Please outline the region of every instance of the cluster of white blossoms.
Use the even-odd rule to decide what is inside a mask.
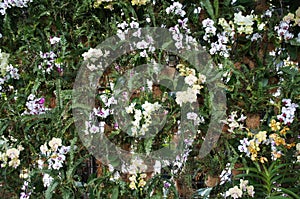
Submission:
[[[257,41],[257,40],[262,38],[261,34],[257,33],[254,33],[251,38],[252,43],[253,41]]]
[[[180,91],[176,92],[176,103],[181,106],[184,104],[188,103],[192,103],[197,102],[197,94],[201,93],[199,92],[201,91],[188,87],[186,91]]]
[[[243,193],[245,195],[251,196],[250,197],[254,198],[255,190],[254,192],[254,187],[252,185],[248,185],[248,180],[246,180],[240,179],[240,185],[238,186],[234,186],[234,187],[229,189],[224,195],[225,198],[230,197],[234,199],[241,198],[243,197]]]
[[[137,40],[137,42],[133,42],[130,44],[132,49],[137,49],[140,51],[139,53],[141,57],[148,57],[148,53],[153,53],[156,49],[154,46],[154,42],[153,38],[149,35],[142,35],[140,25],[136,20],[135,18],[131,18],[132,21],[130,22],[123,21],[122,23],[118,23],[117,25],[118,29],[117,31],[117,35],[121,40],[125,40],[128,36],[132,37],[132,36],[136,38]],[[129,30],[131,31],[132,35],[129,35]]]
[[[97,124],[94,123],[95,117],[91,114],[90,113],[89,120],[90,121],[85,121],[85,129],[84,131],[85,135],[89,135],[93,136],[93,134],[102,133],[104,133],[105,123],[104,121],[101,121]]]
[[[188,158],[189,154],[192,150],[189,147],[192,145],[193,141],[193,140],[186,139],[185,142],[185,147],[183,152],[182,153],[182,154],[176,156],[175,160],[170,164],[171,166],[171,172],[173,175],[177,174],[181,171],[185,164]]]
[[[136,48],[143,51],[140,52],[140,56],[143,57],[148,57],[148,53],[153,53],[155,51],[155,47],[153,45],[154,41],[152,37],[148,35],[147,35],[145,39],[143,39],[140,41],[136,43]],[[140,28],[137,32],[138,33],[140,32]]]
[[[296,146],[297,154],[297,162],[300,162],[300,144],[299,142]]]
[[[269,135],[267,131],[260,131],[256,133],[251,133],[249,130],[247,134],[249,136],[240,140],[240,145],[238,146],[238,150],[243,153],[245,153],[247,157],[250,157],[252,161],[256,161],[258,160],[262,163],[268,162],[268,159],[259,152],[264,152],[263,147],[270,145],[270,149],[268,146],[268,150],[270,151],[270,155],[272,160],[277,160],[277,159],[282,157],[283,153],[282,152],[282,147],[289,149],[296,145],[294,144],[296,143],[290,143],[290,144],[286,142],[285,137],[286,133],[290,130],[287,126],[282,126],[282,123],[279,122],[274,119],[271,119],[269,126],[272,132]]]
[[[65,153],[66,155],[70,150],[70,146],[66,146],[62,145],[62,140],[59,138],[57,138],[53,137],[47,144],[47,142],[40,146],[41,155],[42,157],[46,157],[47,161],[47,163],[42,159],[44,158],[39,159],[37,162],[40,169],[43,169],[45,164],[46,164],[49,166],[46,168],[51,169],[58,170],[63,167],[63,164],[66,159]]]
[[[62,139],[53,137],[47,144],[47,142],[40,146],[41,156],[40,154],[41,158],[37,160],[38,168],[41,169],[58,170],[62,168],[64,163],[66,160],[66,155],[70,150],[70,146],[66,146],[62,145]],[[46,173],[44,173],[43,176],[43,181],[44,187],[48,187],[51,183],[53,179],[53,177]]]
[[[234,30],[232,24],[230,24],[223,18],[219,19],[219,24],[223,27],[224,31],[220,33],[216,33],[217,29],[215,26],[215,22],[211,19],[207,18],[202,21],[202,24],[205,31],[205,35],[203,37],[204,40],[209,42],[211,46],[211,47],[208,52],[212,55],[219,53],[218,54],[224,57],[229,57],[229,53],[230,49],[228,44],[229,44],[230,39],[228,38],[232,38],[234,35]],[[217,35],[217,39],[215,42],[213,38]]]
[[[222,185],[226,183],[226,182],[230,182],[231,180],[232,173],[231,164],[229,163],[227,163],[225,168],[222,171],[219,177],[220,179],[220,185]]]
[[[60,43],[61,39],[61,38],[54,36],[55,37],[50,37],[50,44],[53,45]]]
[[[104,94],[100,95],[101,102],[103,103],[103,107],[93,108],[93,112],[89,115],[89,120],[85,122],[85,132],[84,130],[85,135],[91,135],[104,132],[104,128],[105,124],[106,124],[104,120],[110,115],[114,113],[114,111],[111,106],[117,104],[117,100],[112,96],[108,96],[107,94],[103,93]],[[117,122],[114,126],[116,128],[118,128]],[[98,121],[99,118],[102,121],[96,122],[94,121]]]
[[[59,73],[63,72],[63,64],[60,59],[58,55],[59,53],[58,46],[59,42],[60,44],[61,38],[54,36],[55,37],[50,37],[49,41],[53,49],[57,49],[56,50],[52,50],[48,52],[44,52],[46,53],[40,51],[39,55],[42,61],[41,62],[38,66],[38,69],[42,71],[42,73],[45,73],[50,74],[54,69],[54,67],[57,71]]]
[[[236,130],[242,130],[246,128],[244,125],[244,121],[245,121],[247,117],[242,114],[238,118],[237,111],[234,111],[232,112],[231,113],[226,120],[222,120],[223,123],[227,125],[228,125],[229,129],[228,128],[228,132],[232,133]]]
[[[125,107],[125,109],[128,114],[132,114],[134,119],[131,123],[132,124],[131,129],[131,135],[134,136],[143,136],[148,132],[149,128],[149,127],[152,123],[152,119],[153,114],[159,110],[162,106],[157,102],[153,103],[149,103],[147,100],[141,107],[142,107],[142,110],[136,108],[136,104],[135,102],[131,103],[128,107]]]
[[[18,70],[18,69],[13,67],[10,63],[8,66],[7,64],[6,71],[6,75],[3,80],[6,81],[10,79],[14,79],[18,80],[20,76],[19,77]]]
[[[194,38],[190,35],[191,31],[187,26],[188,17],[183,19],[178,19],[178,24],[177,24],[173,27],[169,28],[170,33],[171,31],[172,37],[172,38],[175,42],[175,46],[178,50],[183,49],[190,49],[197,44],[196,39]]]
[[[27,110],[22,113],[22,115],[36,115],[43,114],[50,109],[45,107],[45,98],[41,97],[42,98],[35,98],[37,97],[33,94],[30,94],[27,99],[26,106]]]
[[[90,71],[94,71],[98,69],[103,69],[105,66],[105,57],[107,57],[110,53],[109,51],[105,50],[101,51],[103,50],[95,48],[91,48],[86,52],[82,54],[84,61],[87,61],[87,67]]]
[[[294,36],[294,34],[290,32],[289,31],[290,26],[291,28],[291,24],[287,21],[281,21],[279,25],[280,26],[275,26],[275,31],[277,31],[278,36],[280,39],[284,38],[284,40],[289,40],[293,38]]]
[[[251,154],[251,160],[254,161],[258,158],[258,151],[260,151],[260,145],[267,145],[270,143],[270,139],[268,139],[267,135],[267,131],[260,131],[256,134],[255,134],[251,140],[248,140],[248,138],[243,138],[245,139],[240,140],[240,145],[238,146],[238,150],[241,152],[246,153],[246,157],[250,157]],[[263,156],[259,158],[261,160],[259,161],[263,163],[268,160]]]
[[[183,91],[180,91],[176,92],[176,103],[180,105],[181,106],[186,103],[192,103],[197,102],[197,96],[200,92],[200,90],[204,87],[200,84],[204,84],[206,81],[206,76],[200,73],[196,73],[195,69],[189,68],[182,64],[178,64],[176,67],[179,71],[180,72],[180,76],[183,76],[185,82],[188,86],[187,90]]]
[[[4,78],[1,78],[1,81],[5,81],[5,79],[9,79],[11,78],[15,79],[19,79],[18,69],[13,68],[8,62],[8,60],[10,56],[10,54],[3,52],[0,48],[0,60],[1,76]]]
[[[182,17],[183,17],[187,14],[186,13],[183,9],[183,5],[179,2],[173,2],[173,4],[166,8],[166,13],[169,14],[174,13],[172,14],[178,15]]]
[[[71,147],[69,146],[64,146],[61,139],[53,137],[49,142],[45,142],[44,144],[40,146],[40,153],[39,158],[36,162],[37,165],[39,169],[44,170],[51,170],[53,169],[58,171],[58,170],[62,168],[66,160],[66,154],[70,152]],[[24,181],[23,185],[21,188],[20,199],[29,199],[31,195],[35,188],[30,185],[31,180],[30,179],[30,174],[28,170],[27,169],[23,169],[20,174],[20,178],[25,180]],[[43,172],[42,175],[42,181],[45,188],[49,187],[53,181],[54,180],[54,176],[52,176],[48,173]]]
[[[200,118],[197,113],[193,112],[188,112],[187,115],[187,119],[192,120],[194,121],[194,125],[196,126],[200,124],[200,123],[204,123],[204,119],[201,115]]]
[[[284,123],[284,124],[288,124],[288,125],[292,123],[294,119],[295,115],[296,108],[300,107],[298,106],[300,105],[291,102],[291,99],[283,99],[282,102],[283,106],[281,110],[281,114],[279,115],[277,115],[277,119]]]
[[[113,165],[109,164],[108,163],[108,168],[109,172],[113,175],[110,177],[110,181],[115,181],[119,179],[120,179],[121,176],[120,175],[119,171],[114,169]]]
[[[64,163],[66,159],[66,155],[70,150],[70,146],[66,146],[62,145],[62,140],[59,138],[53,138],[48,142],[47,146],[47,142],[43,145],[40,146],[41,154],[42,158],[37,161],[39,169],[44,169],[47,165],[49,166],[45,169],[50,169],[58,170],[63,167],[63,163]],[[47,173],[43,173],[43,179],[42,179],[44,187],[49,187],[54,178],[49,174]],[[46,157],[46,163],[44,160]],[[50,148],[47,147],[49,146]]]
[[[30,181],[31,183],[30,175],[30,171],[27,169],[25,168],[21,170],[20,175],[19,174],[20,179],[24,179],[24,180],[23,184],[21,188],[20,199],[29,199],[35,188],[36,187],[31,187]]]
[[[20,76],[18,72],[19,72],[17,68],[13,67],[12,65],[8,63],[9,56],[11,56],[7,53],[3,52],[2,53],[0,48],[0,50],[0,87],[0,94],[6,90],[7,88],[6,88],[7,86],[10,91],[11,90],[13,89],[13,86],[9,85],[8,86],[6,85],[5,87],[5,83],[8,83],[9,80],[18,80]]]
[[[203,37],[204,40],[207,41],[208,41],[209,38],[217,34],[216,33],[217,30],[214,24],[214,21],[211,19],[207,18],[203,20],[202,23],[204,29],[205,27],[204,31],[205,29],[205,35]]]
[[[57,62],[57,59],[58,57],[56,53],[52,51],[44,53],[42,52],[41,51],[39,55],[42,60],[42,61],[38,66],[39,70],[40,70],[44,73],[50,74],[51,72],[51,70],[52,72],[55,66],[57,70],[59,72],[63,71],[62,70],[62,64]]]
[[[0,2],[0,14],[5,15],[8,8],[17,7],[21,8],[26,7],[29,5],[27,4],[31,2],[34,0],[2,0],[4,1]]]
[[[241,12],[234,14],[234,23],[238,26],[237,29],[238,33],[242,34],[243,33],[248,34],[252,34],[253,32],[253,27],[252,27],[254,23],[254,16],[252,14],[250,15],[243,16]]]
[[[280,39],[284,39],[286,41],[294,38],[294,35],[291,31],[290,33],[290,28],[292,28],[294,26],[300,26],[300,7],[296,10],[295,14],[293,13],[288,13],[285,17],[284,15],[283,19],[278,26],[275,26],[275,31],[277,31],[278,36]],[[297,39],[298,41],[299,36],[299,34]]]
[[[17,147],[15,147],[15,143],[18,141],[16,139],[10,136],[7,138],[3,136],[0,139],[0,160],[1,164],[0,167],[3,168],[7,166],[7,165],[11,167],[16,168],[20,165],[20,161],[19,156],[20,156],[20,152],[24,150],[24,149],[22,145],[17,145]]]
[[[122,164],[121,172],[123,173],[127,173],[131,175],[137,175],[138,173],[142,173],[146,172],[146,171],[148,167],[140,157],[136,156],[132,158],[130,162],[130,165]]]
[[[121,172],[124,173],[128,173],[129,175],[129,188],[132,190],[134,190],[138,188],[143,188],[146,184],[145,178],[147,177],[146,171],[148,167],[140,157],[136,156],[135,156],[131,159],[130,164],[131,165],[122,164]]]
[[[209,51],[211,55],[218,53],[219,53],[219,55],[224,57],[226,58],[230,56],[229,52],[230,50],[229,46],[228,48],[229,39],[227,35],[226,36],[226,32],[222,32],[221,34],[219,33],[217,34],[217,38],[218,38],[216,42],[211,43],[211,49]]]
[[[15,146],[18,140],[11,136],[6,137],[2,135],[0,139],[0,168],[3,169],[7,167],[7,166],[11,167],[15,169],[19,167],[21,162],[19,158],[20,158],[20,152],[24,150],[24,146],[20,145]],[[31,193],[27,190],[28,188],[28,180],[25,180],[23,185],[21,189],[22,190],[20,198],[24,199],[28,199]],[[22,169],[20,175],[18,176],[22,179],[27,179],[29,178],[29,174],[27,169]]]
[[[19,160],[20,151],[24,150],[24,148],[20,145],[19,144],[18,148],[9,148],[5,151],[7,152],[0,152],[0,161],[2,162],[1,164],[1,168],[6,167],[7,165],[11,167],[16,168],[20,165],[20,158]]]
[[[190,35],[191,31],[188,26],[188,19],[189,18],[185,17],[186,13],[183,9],[183,5],[181,3],[177,2],[173,2],[173,4],[166,8],[166,12],[168,15],[173,14],[179,17],[179,19],[177,19],[177,23],[174,27],[170,27],[169,30],[170,31],[172,35],[172,39],[175,41],[175,45],[178,50],[183,49],[185,48],[190,49],[197,44],[196,39],[194,38]],[[195,14],[196,14],[200,13],[201,9],[200,7],[195,10]]]
[[[20,194],[20,199],[29,199],[31,194],[32,194],[32,193],[29,188],[29,182],[25,180],[23,183],[23,186],[21,188],[22,192]]]
[[[133,18],[131,18],[132,20],[130,23],[125,21],[121,22],[123,23],[119,23],[117,22],[118,31],[117,29],[117,35],[121,40],[125,40],[125,35],[128,33],[129,29],[138,29],[140,28],[140,24]],[[139,36],[138,31],[136,35],[133,36]]]

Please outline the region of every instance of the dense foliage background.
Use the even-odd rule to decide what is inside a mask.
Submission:
[[[259,1],[245,0],[193,0],[189,1],[131,0],[72,0],[38,0],[26,1],[0,0],[0,136],[0,198],[186,198],[300,198],[300,138],[299,134],[300,122],[299,108],[300,96],[299,50],[300,42],[300,2],[291,0],[263,0]],[[76,130],[72,113],[72,90],[77,73],[89,51],[106,39],[129,28],[140,27],[164,27],[190,36],[203,46],[212,57],[222,78],[223,85],[227,98],[227,114],[219,141],[209,155],[200,159],[198,154],[210,122],[211,114],[210,98],[202,76],[192,72],[193,66],[166,53],[148,52],[147,56],[135,52],[115,61],[118,67],[111,67],[99,82],[98,109],[104,108],[102,95],[110,96],[112,90],[111,83],[128,70],[137,65],[156,62],[156,53],[161,55],[161,63],[169,65],[172,72],[177,71],[185,78],[192,74],[197,80],[192,84],[204,86],[197,95],[197,101],[200,106],[196,116],[203,121],[199,124],[197,136],[192,145],[187,145],[188,151],[183,158],[165,168],[158,168],[155,173],[146,173],[141,170],[128,174],[116,171],[96,160],[83,145]],[[105,122],[105,132],[115,143],[126,149],[142,152],[155,149],[168,144],[178,129],[179,99],[162,86],[154,85],[152,89],[140,91],[130,99],[138,105],[135,110],[141,109],[146,100],[152,103],[159,102],[168,108],[170,122],[164,131],[155,139],[148,143],[142,142],[137,145],[131,137],[119,131],[111,116],[98,119]]]

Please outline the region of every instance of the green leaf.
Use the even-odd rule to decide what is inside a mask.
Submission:
[[[145,151],[147,155],[150,154],[152,148],[153,138],[150,138],[146,140],[145,143]]]
[[[45,193],[45,198],[47,199],[51,199],[54,191],[59,184],[59,181],[55,180],[54,180],[47,189]]]
[[[288,189],[280,187],[280,188],[282,192],[287,194],[291,196],[296,199],[300,199],[300,196],[293,192]]]
[[[291,41],[290,39],[290,44],[294,46],[300,46],[300,42],[297,41],[297,39],[292,39]]]
[[[268,199],[287,199],[287,197],[281,196],[270,196],[272,197],[268,197]]]
[[[212,4],[211,3],[209,0],[205,0],[201,2],[201,3],[204,7],[209,15],[212,19],[215,19],[215,16]]]
[[[212,188],[210,187],[208,188],[202,188],[197,190],[196,193],[192,194],[195,196],[201,196],[201,198],[205,199],[209,199],[210,197],[210,193],[212,190]]]
[[[219,0],[214,0],[215,16],[215,18],[218,18],[219,14]]]
[[[115,187],[112,192],[112,194],[111,199],[118,199],[119,193],[119,187]]]
[[[62,191],[63,199],[68,199],[72,198],[72,194],[73,195],[71,191],[69,190],[71,189],[62,189]]]
[[[64,135],[69,127],[73,124],[74,124],[74,118],[72,118],[68,119],[64,124],[64,128],[61,130],[60,134],[61,132],[61,135]]]
[[[31,89],[31,93],[34,94],[36,93],[41,84],[40,78],[39,80],[38,77],[35,81],[33,88]]]
[[[72,94],[73,90],[62,90],[61,93],[61,98],[64,100],[68,100],[72,99]]]

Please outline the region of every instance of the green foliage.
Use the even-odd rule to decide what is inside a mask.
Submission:
[[[299,164],[297,157],[300,153],[294,145],[300,142],[299,133],[299,108],[296,108],[294,121],[290,124],[286,125],[289,129],[286,134],[280,135],[290,147],[281,146],[282,158],[275,161],[271,159],[270,145],[266,144],[259,151],[268,159],[268,163],[262,164],[252,160],[239,151],[240,141],[245,138],[250,132],[254,135],[261,131],[271,132],[269,125],[274,118],[283,125],[276,116],[281,114],[284,105],[281,99],[289,99],[298,105],[300,100],[299,45],[299,26],[296,21],[299,2],[291,0],[267,1],[238,0],[234,3],[230,0],[202,0],[180,1],[185,12],[183,17],[174,11],[167,14],[166,9],[174,5],[174,1],[149,1],[144,5],[133,5],[131,0],[114,0],[110,2],[103,2],[95,0],[33,0],[27,7],[19,8],[13,6],[7,9],[5,15],[0,15],[0,52],[1,82],[8,74],[6,67],[10,64],[17,69],[21,77],[14,79],[9,79],[0,85],[0,164],[9,164],[0,166],[0,198],[19,198],[24,180],[20,175],[24,169],[29,171],[28,188],[33,191],[31,198],[113,198],[179,198],[190,197],[192,192],[194,198],[219,198],[241,178],[248,180],[255,188],[255,198],[299,198],[300,193]],[[83,53],[96,46],[121,30],[120,25],[125,21],[129,28],[131,22],[139,23],[139,27],[165,27],[169,29],[178,29],[179,33],[189,35],[204,47],[218,67],[218,71],[210,71],[217,75],[206,80],[212,83],[216,78],[223,81],[216,86],[225,89],[227,107],[212,106],[212,100],[220,101],[217,94],[210,92],[206,84],[197,97],[199,108],[196,113],[204,119],[199,127],[193,144],[186,149],[191,149],[187,159],[175,175],[172,166],[162,169],[160,174],[147,173],[146,186],[134,190],[129,187],[129,175],[120,172],[120,177],[114,180],[114,176],[118,171],[110,171],[107,166],[95,161],[78,137],[72,110],[81,104],[72,104],[73,86],[77,73],[83,62]],[[180,107],[176,102],[176,93],[169,92],[174,88],[180,90],[185,86],[184,77],[177,82],[169,74],[160,76],[161,85],[156,85],[161,94],[157,97],[154,92],[135,92],[130,101],[137,103],[136,107],[142,111],[142,104],[148,101],[152,103],[159,101],[169,113],[164,120],[152,122],[156,125],[165,124],[156,136],[145,139],[136,139],[127,132],[113,128],[114,116],[96,120],[106,122],[105,135],[119,147],[130,150],[134,148],[139,153],[148,154],[163,147],[180,147],[172,144],[181,117]],[[96,105],[98,109],[105,106],[101,98],[106,93],[109,97],[113,91],[109,83],[118,81],[122,87],[127,83],[130,89],[135,89],[135,83],[139,82],[142,88],[146,83],[132,77],[128,82],[123,83],[121,77],[137,65],[158,63],[180,72],[178,65],[194,68],[185,60],[172,56],[170,52],[156,50],[151,54],[142,58],[138,50],[120,57],[105,73],[97,86]],[[230,124],[224,125],[223,133],[213,150],[205,158],[199,158],[199,152],[210,124],[218,121],[210,121],[222,117],[222,113],[212,114],[212,110],[226,110],[228,115],[235,111],[248,117],[252,115],[259,116],[257,124],[249,119],[238,123],[239,127],[229,132]],[[49,141],[53,138],[61,138],[63,146],[70,146],[70,150],[61,169],[38,169],[37,162],[42,156],[40,148],[45,142],[49,148]],[[236,176],[230,175],[230,182],[208,188],[204,181],[208,175],[218,176],[226,167],[244,172]],[[33,94],[38,98],[43,98],[45,107],[50,109],[43,114],[24,114],[28,109],[27,103],[29,94]],[[292,39],[286,40],[278,35],[277,28],[288,13],[294,13],[294,18],[287,30],[295,35]],[[240,31],[241,27],[233,17],[240,12],[245,16],[253,16],[253,31],[250,35]],[[20,152],[20,165],[14,168],[5,159],[7,149],[24,147]],[[224,48],[228,50],[228,58],[219,51],[212,54],[213,44],[218,44],[220,34],[229,40],[221,42]],[[202,22],[206,19],[213,19],[215,33],[209,33],[209,38],[204,37],[207,31]],[[54,52],[53,70],[45,72],[49,65],[41,55]],[[48,174],[55,178],[49,186],[45,187],[42,179],[44,174]],[[108,158],[112,166],[120,166],[122,162],[117,155]],[[156,71],[150,66],[143,76],[151,79]],[[51,44],[49,40],[55,36],[61,39],[57,44]],[[219,19],[224,19],[229,25],[227,31],[222,25]],[[252,39],[256,32],[262,37],[256,40]],[[171,46],[172,42],[162,45],[166,49]],[[267,10],[272,11],[272,18],[266,15]],[[244,165],[242,169],[235,168],[239,163]],[[188,127],[192,129],[195,125],[191,122]],[[170,183],[170,187],[166,188],[164,182]],[[266,25],[261,29],[257,28],[261,24]],[[201,12],[194,12],[200,6]],[[204,68],[208,71],[216,68]],[[180,187],[178,181],[185,186]],[[280,94],[274,95],[279,90]]]
[[[285,194],[285,197],[293,198],[298,199],[299,197],[299,180],[298,171],[290,164],[281,163],[280,161],[273,161],[268,167],[264,164],[254,163],[254,167],[244,167],[238,170],[244,171],[244,173],[237,176],[239,178],[246,178],[250,180],[254,184],[256,192],[256,197],[265,198],[270,198],[270,199],[283,197]],[[291,184],[295,185],[295,187],[285,188],[284,186]],[[279,184],[282,186],[278,187],[278,185]]]

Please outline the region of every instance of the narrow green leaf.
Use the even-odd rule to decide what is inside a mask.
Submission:
[[[268,199],[287,199],[287,197],[285,196],[270,196],[272,197],[268,197]]]
[[[247,173],[249,174],[239,174],[235,177],[239,178],[248,177],[253,177],[261,180],[265,182],[266,180],[263,176],[251,173]]]
[[[119,193],[119,187],[115,187],[113,190],[113,192],[111,198],[112,199],[118,199]]]
[[[209,15],[212,19],[215,19],[215,16],[212,4],[211,3],[209,0],[205,0],[201,2],[201,3],[204,7]]]
[[[288,189],[280,187],[281,191],[291,196],[296,199],[300,199],[300,196],[293,192]]]
[[[214,0],[215,16],[215,18],[218,18],[219,14],[219,0]]]
[[[47,189],[45,193],[45,198],[47,199],[51,199],[54,191],[59,184],[59,182],[55,180],[56,181],[53,181],[49,187]]]

